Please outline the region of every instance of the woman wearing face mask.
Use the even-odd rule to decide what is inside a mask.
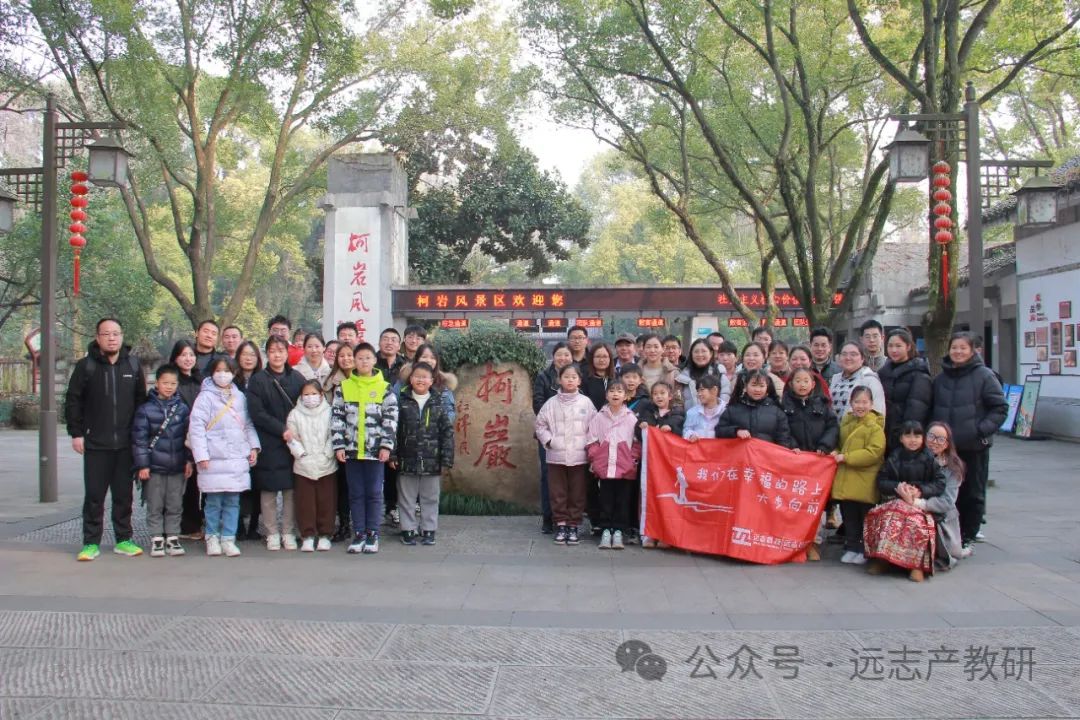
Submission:
[[[207,369],[210,376],[204,380],[191,414],[188,441],[198,468],[198,486],[206,501],[206,552],[208,556],[234,557],[241,554],[236,542],[239,517],[240,493],[250,487],[250,467],[255,464],[260,447],[259,439],[248,413],[246,396],[233,384],[236,369],[233,359],[219,357],[211,361]]]
[[[697,385],[704,376],[709,375],[716,376],[720,381],[720,405],[725,408],[731,397],[731,385],[726,373],[719,370],[715,362],[713,351],[706,339],[699,338],[690,345],[689,358],[684,369],[679,372],[676,378],[677,395],[682,397],[682,406],[687,412],[698,404],[697,393]]]

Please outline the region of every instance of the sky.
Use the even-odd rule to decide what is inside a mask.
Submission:
[[[542,168],[551,171],[557,171],[569,189],[573,189],[589,161],[596,155],[605,150],[607,146],[598,141],[590,131],[562,126],[550,119],[539,114],[534,114],[523,120],[524,128],[521,140],[537,157]]]

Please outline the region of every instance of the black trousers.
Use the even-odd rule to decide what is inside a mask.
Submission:
[[[344,528],[350,523],[350,504],[347,479],[345,467],[345,463],[339,463],[335,480],[337,487],[337,515],[339,528]]]
[[[396,509],[398,505],[398,489],[397,487],[398,473],[397,469],[392,469],[386,464],[384,464],[384,483],[383,487],[384,497],[385,512],[389,513],[391,509]]]
[[[181,522],[181,534],[186,535],[201,532],[203,528],[203,511],[200,502],[200,493],[197,482],[197,472],[194,472],[187,482],[183,498]]]
[[[637,527],[634,511],[635,481],[623,479],[600,479],[598,493],[603,523],[597,525],[605,529],[618,530],[625,533]]]
[[[959,456],[965,465],[965,474],[963,482],[960,486],[956,503],[961,533],[962,543],[973,542],[981,526],[985,511],[989,461],[989,448],[975,451],[958,451]]]
[[[103,532],[104,514],[104,505],[107,493],[112,492],[112,522],[116,543],[132,539],[133,461],[130,447],[118,450],[86,450],[83,455],[84,475],[83,544],[100,544]]]
[[[844,550],[860,553],[864,552],[863,531],[864,521],[867,513],[873,508],[873,504],[847,500],[839,500],[843,521],[843,526],[845,530],[844,539]]]
[[[586,513],[589,517],[590,523],[593,528],[605,528],[609,527],[610,519],[610,514],[605,508],[601,502],[600,497],[600,480],[594,475],[590,469],[586,468]]]

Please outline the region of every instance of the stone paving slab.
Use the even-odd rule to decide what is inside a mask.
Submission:
[[[53,702],[53,700],[46,698],[0,698],[0,720],[23,720],[30,717],[34,713]]]
[[[612,650],[622,642],[622,634],[616,631],[570,630],[555,632],[543,630],[508,628],[445,627],[408,625],[398,627],[377,656],[379,660],[527,665],[532,666],[609,665]]]

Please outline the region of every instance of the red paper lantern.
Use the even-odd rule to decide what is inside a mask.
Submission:
[[[943,160],[938,160],[932,167],[932,172],[935,174],[947,174],[951,172],[951,167],[948,162]]]
[[[952,209],[950,205],[946,203],[942,202],[936,204],[933,209],[933,214],[940,216],[947,216],[951,215]]]
[[[69,216],[73,221],[80,222],[87,220],[87,213],[80,209],[75,209],[70,212]]]
[[[951,228],[953,223],[951,219],[947,216],[939,216],[934,221],[934,225],[936,229],[943,230],[947,230]]]
[[[85,225],[80,222],[76,222],[69,225],[69,231],[76,235],[82,235],[87,229]]]
[[[934,236],[935,241],[939,244],[946,245],[952,241],[954,235],[948,230],[941,229],[937,231]]]
[[[939,188],[948,188],[951,184],[950,178],[946,175],[935,175],[932,181],[933,186]]]
[[[84,208],[88,206],[88,199],[84,196],[76,196],[71,199],[70,203],[72,207],[80,208]]]
[[[70,177],[74,182],[80,182],[78,183],[86,182],[89,178],[88,173],[84,171],[78,170],[71,172]]]
[[[75,195],[85,195],[89,192],[89,188],[84,184],[80,183],[76,183],[71,186],[71,192]]]
[[[952,199],[952,193],[948,190],[944,188],[940,188],[932,194],[933,199],[939,202],[950,202]]]
[[[82,235],[76,234],[69,237],[69,244],[75,249],[79,250],[86,246],[87,242],[85,238]]]

